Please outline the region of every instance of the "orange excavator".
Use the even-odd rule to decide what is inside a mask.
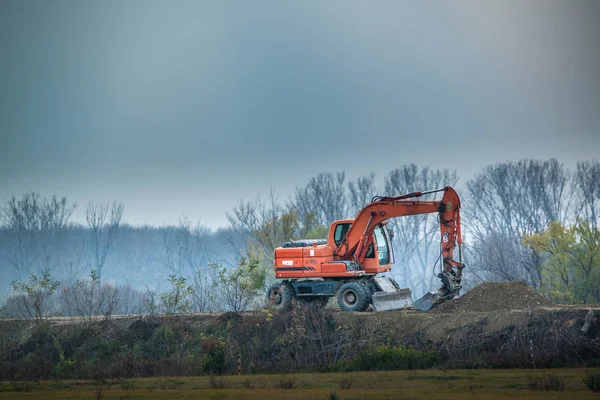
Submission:
[[[314,303],[325,305],[331,297],[337,296],[339,307],[347,311],[364,311],[371,307],[376,311],[412,307],[425,311],[442,302],[457,296],[461,288],[461,277],[464,266],[461,252],[460,201],[455,190],[448,186],[441,189],[388,197],[376,197],[358,213],[354,219],[337,220],[331,224],[327,240],[290,240],[274,250],[274,276],[282,281],[270,287],[266,298],[270,305],[279,310],[290,310],[294,303]],[[437,212],[440,225],[440,235],[442,268],[438,276],[443,284],[437,292],[430,292],[413,303],[410,289],[401,289],[396,281],[383,275],[391,270],[394,258],[391,242],[394,232],[386,227],[390,218]],[[443,198],[439,201],[415,200],[421,196],[443,191]],[[454,261],[454,250],[458,246],[459,261]]]

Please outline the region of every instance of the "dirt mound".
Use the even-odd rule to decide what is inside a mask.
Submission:
[[[454,300],[448,301],[434,308],[431,312],[486,312],[500,310],[504,310],[535,309],[554,305],[552,302],[538,294],[530,287],[526,283],[522,282],[485,282],[479,285],[468,292],[464,296]]]

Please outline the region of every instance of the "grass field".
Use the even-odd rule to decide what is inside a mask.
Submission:
[[[506,399],[510,398],[535,399],[600,399],[600,394],[589,390],[582,380],[585,375],[585,369],[525,370],[435,370],[305,374],[229,376],[219,377],[193,377],[157,378],[96,381],[0,382],[0,399],[233,399],[398,399]],[[547,391],[547,378],[560,387],[555,391]],[[542,387],[532,391],[532,383]],[[559,390],[564,385],[564,391]]]

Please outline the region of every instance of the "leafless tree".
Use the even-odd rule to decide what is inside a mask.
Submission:
[[[284,207],[279,203],[278,197],[272,189],[269,198],[265,201],[259,198],[253,201],[248,201],[240,200],[231,213],[226,214],[228,219],[234,229],[246,236],[248,244],[256,248],[264,258],[271,258],[274,248],[281,246],[282,243],[301,234],[301,227],[304,225],[298,216],[296,210]],[[239,253],[244,256],[243,252]]]
[[[364,206],[371,202],[371,200],[376,194],[377,190],[375,182],[375,173],[371,173],[367,176],[362,176],[357,178],[356,181],[351,181],[348,183],[349,201],[349,213],[353,215],[357,214]]]
[[[396,233],[396,239],[394,244],[397,268],[403,265],[406,271],[400,276],[400,280],[416,291],[421,293],[431,289],[432,269],[440,253],[439,244],[439,236],[435,234],[440,230],[436,214],[423,214],[419,215],[396,218],[390,222]],[[433,170],[427,167],[421,168],[414,164],[405,165],[390,172],[385,178],[385,194],[390,195],[398,195],[450,186],[455,186],[458,181],[458,177],[455,171],[445,170]],[[422,196],[419,200],[432,200],[436,194]]]
[[[593,160],[593,161],[578,162],[573,181],[573,191],[577,201],[576,216],[588,220],[594,228],[598,227],[600,215],[600,162]]]
[[[102,284],[103,271],[107,255],[117,235],[121,222],[124,210],[123,204],[114,201],[111,206],[106,203],[102,203],[92,202],[88,204],[86,211],[86,219],[91,235],[91,244],[93,255],[94,270],[97,271],[99,284]]]
[[[178,226],[165,226],[159,230],[164,248],[163,266],[175,275],[184,276],[194,276],[198,268],[205,267],[208,265],[208,261],[209,247],[207,243],[207,237],[210,231],[199,222],[194,227],[189,219],[183,217],[180,221]]]
[[[345,172],[337,172],[335,175],[331,173],[321,173],[316,177],[311,178],[308,184],[302,188],[297,188],[292,203],[292,208],[300,215],[314,215],[316,219],[316,224],[328,226],[335,220],[346,218],[348,210],[345,183]]]
[[[215,300],[215,290],[213,282],[208,271],[197,269],[190,284],[192,289],[191,296],[191,309],[195,312],[210,312],[215,311],[216,307]]]
[[[95,316],[101,315],[108,316],[114,314],[120,302],[120,292],[112,285],[105,283],[100,288],[98,271],[91,271],[89,280],[79,279],[70,285],[63,285],[61,291],[61,300],[65,309],[69,315],[80,317],[85,324],[89,327]]]
[[[523,236],[541,232],[546,229],[551,221],[558,221],[563,223],[568,214],[569,196],[569,173],[558,161],[552,159],[547,161],[533,160],[524,160],[493,165],[486,168],[473,179],[467,182],[467,194],[464,204],[464,229],[471,238],[468,249],[473,257],[474,266],[487,273],[486,279],[525,280],[536,287],[540,285],[542,257],[531,250],[525,249],[521,242]]]
[[[33,192],[23,195],[20,200],[13,196],[4,208],[0,209],[0,222],[5,228],[6,246],[2,246],[3,252],[0,262],[9,265],[21,278],[33,272],[40,273],[47,269],[54,271],[62,262],[61,248],[65,241],[70,218],[76,206],[75,204],[69,204],[66,197],[59,199],[54,195],[51,199],[40,198],[39,194]]]

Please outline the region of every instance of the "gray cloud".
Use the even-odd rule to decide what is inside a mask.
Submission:
[[[415,2],[222,2],[211,4],[197,2],[121,1],[86,2],[70,1],[6,2],[0,3],[0,200],[31,190],[68,196],[82,204],[92,199],[121,199],[126,205],[126,218],[133,223],[175,222],[182,213],[214,225],[224,224],[224,214],[239,197],[266,193],[271,186],[285,194],[320,171],[345,170],[354,175],[374,171],[381,176],[398,165],[410,162],[457,169],[464,180],[487,163],[527,157],[556,157],[568,163],[597,156],[600,145],[600,48],[597,44],[600,4],[592,1]]]

